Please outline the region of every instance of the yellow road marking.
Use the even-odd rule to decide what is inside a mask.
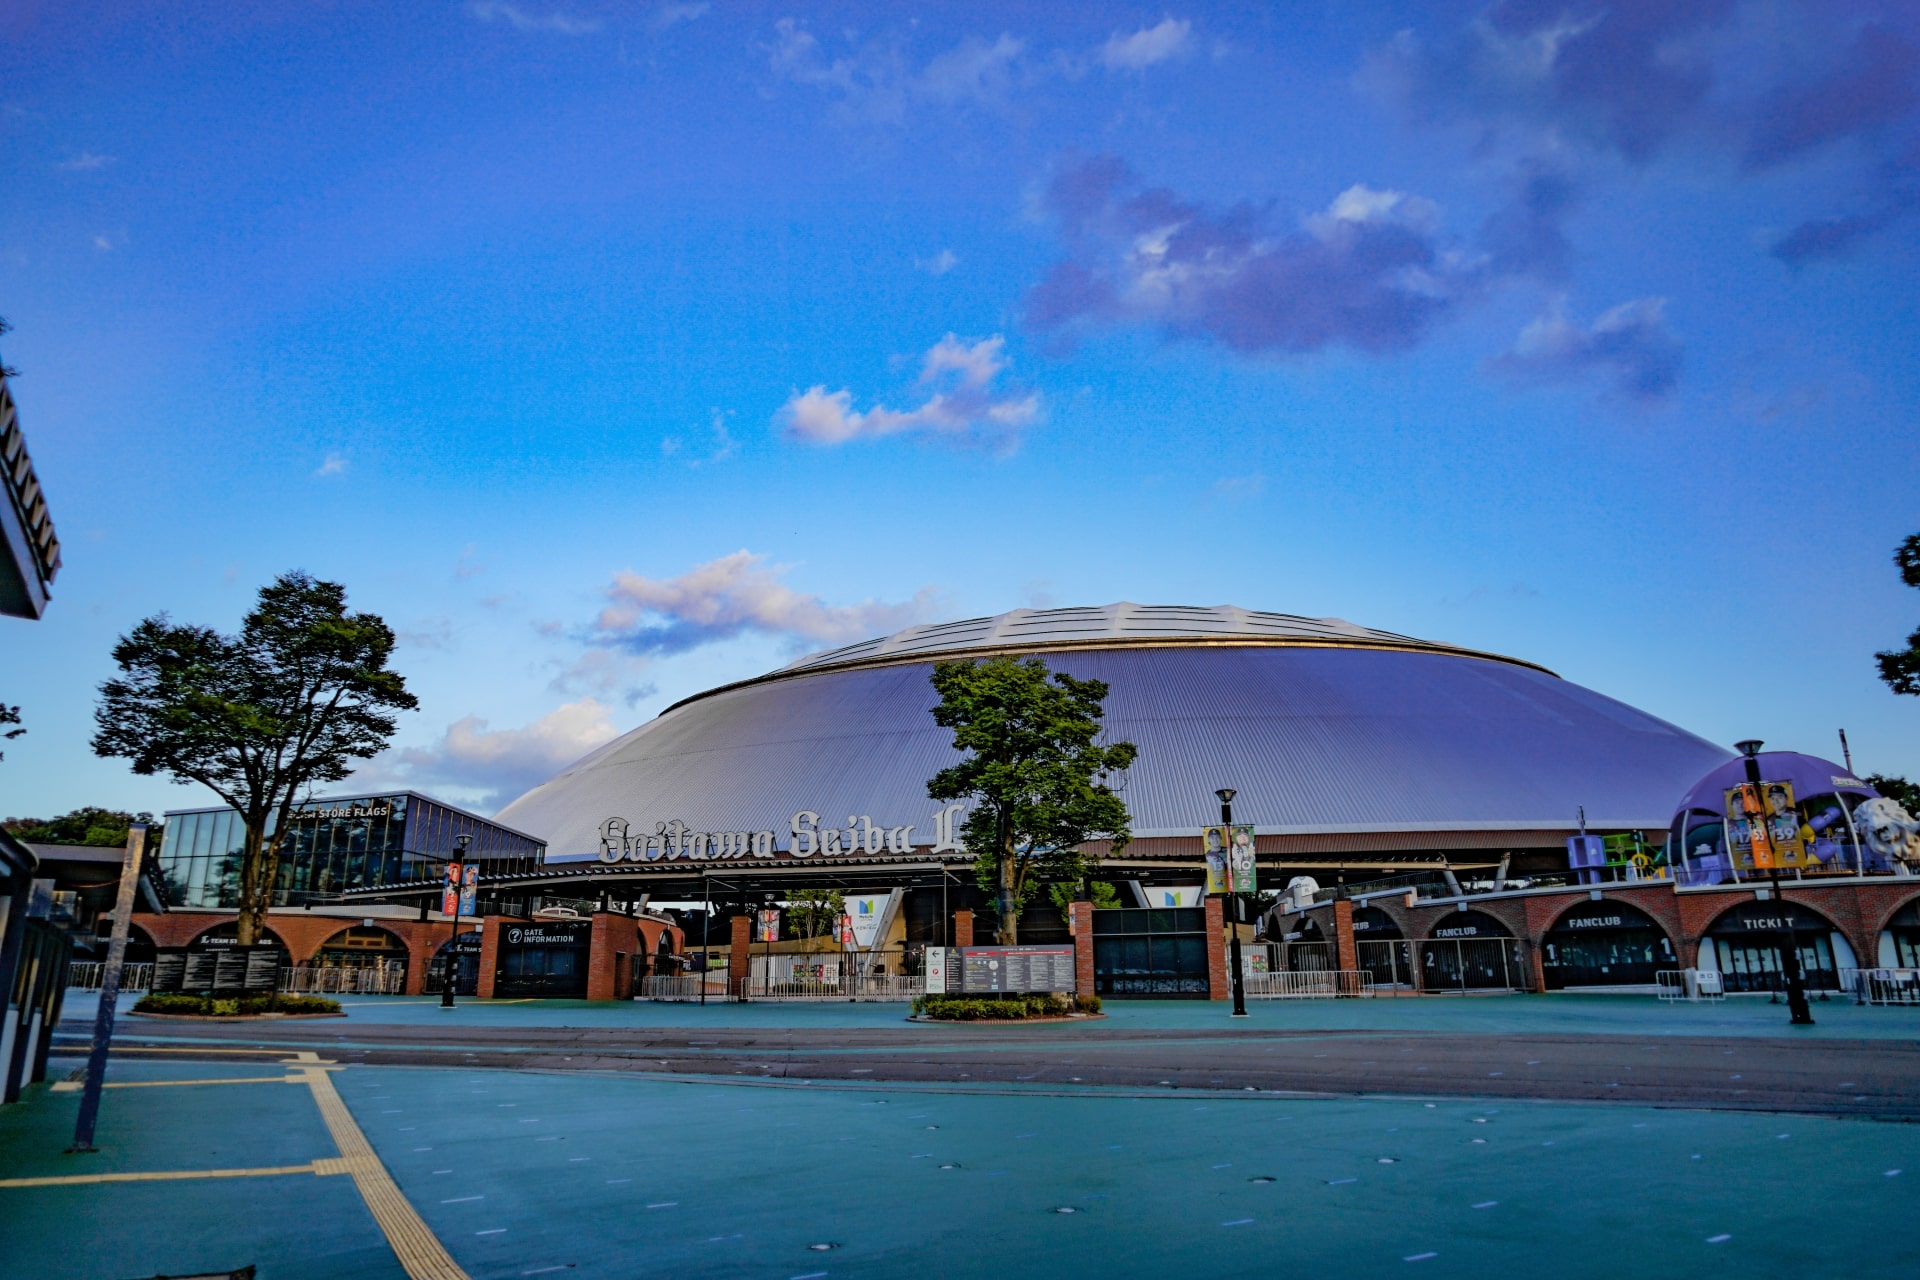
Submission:
[[[184,1180],[190,1179],[255,1177],[321,1173],[317,1162],[300,1165],[252,1168],[109,1173],[101,1174],[21,1178],[0,1180],[0,1188],[40,1187],[108,1183]]]
[[[304,1084],[305,1080],[303,1075],[285,1075],[270,1077],[239,1077],[149,1081],[105,1082],[102,1087],[111,1089],[265,1083],[281,1083]],[[49,1088],[51,1092],[60,1093],[81,1091],[84,1087],[84,1081],[58,1081]]]
[[[178,1048],[149,1046],[126,1046],[114,1044],[111,1051],[114,1055],[134,1053],[173,1054],[184,1053],[218,1055],[269,1055],[288,1061],[301,1061],[330,1062],[310,1053],[304,1053],[288,1059],[289,1050],[280,1049],[201,1048],[187,1043]],[[59,1049],[54,1050],[55,1055],[67,1056],[84,1056],[85,1048],[75,1046],[71,1051],[63,1055]]]
[[[346,1172],[350,1173],[361,1196],[411,1280],[470,1280],[397,1187],[343,1102],[326,1071],[308,1068],[301,1071],[338,1149]],[[302,1061],[318,1055],[301,1054]]]

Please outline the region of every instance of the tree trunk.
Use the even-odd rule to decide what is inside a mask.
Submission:
[[[261,905],[260,881],[262,872],[262,858],[264,815],[244,815],[245,833],[239,879],[238,906],[236,934],[240,946],[255,945],[263,931],[266,912]]]
[[[1017,939],[1019,901],[1016,882],[1016,858],[1011,846],[1011,840],[1003,835],[1000,854],[996,941],[1002,946],[1018,946]]]

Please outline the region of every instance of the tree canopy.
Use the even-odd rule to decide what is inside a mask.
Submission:
[[[1891,650],[1875,654],[1881,679],[1897,694],[1920,695],[1920,628],[1908,636],[1905,650]],[[1907,537],[1895,551],[1894,559],[1903,581],[1910,587],[1920,588],[1920,532]]]
[[[394,713],[417,706],[402,677],[387,667],[396,640],[392,631],[377,615],[347,612],[345,587],[293,571],[263,588],[237,635],[225,636],[208,627],[173,624],[165,614],[147,618],[116,644],[112,655],[122,674],[102,685],[92,746],[97,755],[129,759],[135,773],[204,785],[242,815],[246,830],[240,869],[238,935],[243,945],[259,937],[278,879],[278,849],[294,806],[316,785],[348,777],[355,762],[378,754],[395,730]]]
[[[785,896],[787,915],[796,933],[804,939],[832,934],[838,927],[841,916],[845,910],[844,891],[837,889],[796,890]]]
[[[959,830],[963,846],[973,856],[979,885],[994,895],[999,943],[1016,945],[1019,909],[1041,884],[1078,882],[1089,873],[1083,844],[1105,839],[1116,852],[1131,840],[1129,813],[1111,784],[1134,761],[1138,750],[1131,742],[1101,743],[1107,684],[1050,671],[1042,660],[995,657],[977,661],[937,663],[931,680],[941,700],[932,712],[937,724],[954,731],[953,745],[968,757],[933,776],[927,787],[933,800],[973,802]]]
[[[149,825],[148,846],[157,847],[164,824],[155,822],[152,814],[147,812],[134,813],[88,806],[48,819],[8,817],[0,825],[17,839],[36,843],[102,847],[124,847],[130,825],[138,821]]]

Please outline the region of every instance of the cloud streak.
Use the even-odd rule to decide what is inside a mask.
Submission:
[[[503,22],[517,30],[575,36],[587,35],[599,30],[603,24],[596,18],[578,17],[561,12],[537,13],[503,0],[473,0],[467,9],[474,18],[486,23]]]
[[[629,571],[616,574],[606,592],[607,602],[589,630],[598,645],[645,656],[674,654],[748,633],[823,644],[839,644],[892,632],[925,618],[934,606],[933,588],[924,588],[908,601],[894,604],[869,600],[852,606],[831,606],[817,596],[796,591],[780,580],[791,566],[768,565],[764,556],[742,550],[702,564],[675,578],[655,579]]]
[[[430,788],[476,796],[478,807],[493,811],[618,735],[607,709],[591,697],[563,705],[527,725],[493,731],[485,718],[472,714],[456,720],[433,745],[387,752],[356,773],[355,781],[363,785]]]
[[[1681,347],[1665,324],[1665,298],[1651,297],[1629,301],[1606,311],[1586,327],[1569,320],[1558,306],[1532,321],[1521,332],[1513,348],[1490,362],[1494,371],[1522,381],[1544,384],[1579,382],[1596,376],[1606,381],[1614,392],[1635,403],[1651,406],[1664,401],[1676,388],[1681,362]]]
[[[1155,26],[1142,28],[1129,34],[1115,32],[1099,49],[1098,56],[1101,63],[1110,70],[1139,70],[1186,54],[1191,48],[1191,22],[1168,17]]]
[[[913,390],[924,399],[915,407],[899,411],[882,405],[855,411],[850,390],[828,391],[823,383],[793,394],[776,414],[776,423],[793,441],[826,446],[902,434],[917,434],[1006,448],[1041,417],[1038,393],[1001,384],[1009,367],[1001,334],[970,343],[950,333],[926,353]]]
[[[1027,318],[1041,330],[1061,330],[1088,323],[1145,323],[1179,337],[1206,338],[1246,353],[1304,353],[1339,345],[1376,353],[1411,348],[1441,319],[1480,293],[1490,275],[1487,254],[1444,238],[1433,203],[1405,193],[1356,184],[1292,228],[1274,227],[1271,208],[1244,204],[1212,211],[1162,188],[1144,189],[1123,162],[1106,156],[1059,173],[1046,194],[1045,207],[1058,219],[1072,254],[1027,296]]]

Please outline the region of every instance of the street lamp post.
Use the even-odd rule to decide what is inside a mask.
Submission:
[[[1230,977],[1233,1000],[1232,1017],[1247,1017],[1241,945],[1238,930],[1241,902],[1233,877],[1232,850],[1232,817],[1231,802],[1237,792],[1232,788],[1223,788],[1215,791],[1221,805],[1221,824],[1225,828],[1222,855],[1225,860],[1228,890],[1225,900],[1233,905],[1233,918],[1227,922],[1230,941]]]
[[[450,877],[453,905],[452,926],[448,947],[448,959],[444,978],[440,1007],[444,1009],[455,1008],[455,988],[458,970],[458,945],[461,899],[464,888],[464,866],[467,852],[472,837],[466,833],[455,836],[456,853],[448,865],[453,873]]]
[[[1813,1025],[1814,1021],[1807,998],[1800,959],[1796,924],[1790,905],[1783,900],[1777,851],[1771,849],[1771,832],[1761,837],[1769,843],[1768,868],[1772,899],[1776,902],[1786,921],[1786,945],[1782,950],[1782,966],[1792,1025]],[[1757,799],[1761,794],[1761,772],[1757,757],[1763,744],[1760,740],[1744,740],[1735,744],[1744,757],[1745,776]],[[1761,812],[1748,814],[1750,823],[1765,823],[1766,815],[1763,806]],[[1757,847],[1758,841],[1750,838],[1750,849]]]

